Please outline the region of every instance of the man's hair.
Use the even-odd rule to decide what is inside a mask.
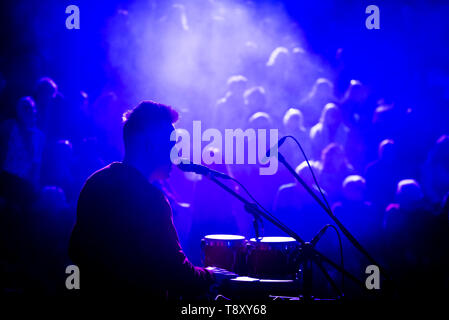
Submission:
[[[159,103],[151,101],[143,101],[133,109],[124,113],[123,118],[124,123],[123,130],[123,136],[125,148],[125,151],[132,151],[136,146],[137,148],[138,141],[142,141],[142,138],[149,135],[154,134],[158,131],[177,121],[178,117],[178,113],[172,107]]]

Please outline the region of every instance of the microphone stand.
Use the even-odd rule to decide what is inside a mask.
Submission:
[[[337,225],[343,233],[353,245],[357,249],[373,264],[377,266],[385,278],[389,279],[388,275],[382,267],[376,261],[363,247],[356,239],[344,226],[330,210],[308,185],[304,181],[296,172],[286,160],[282,154],[278,151],[278,159],[304,188],[315,200],[329,216]]]
[[[315,262],[323,273],[331,285],[337,292],[339,296],[343,296],[340,290],[333,280],[329,275],[322,265],[322,261],[327,263],[337,270],[342,273],[363,288],[365,288],[363,282],[340,266],[316,250],[310,243],[306,242],[297,234],[289,228],[278,222],[265,212],[260,209],[256,204],[250,202],[239,194],[217,179],[212,175],[207,175],[211,180],[223,189],[243,203],[246,211],[253,215],[256,220],[262,217],[264,218],[291,237],[293,238],[301,244],[300,253],[300,263],[303,267],[304,271],[304,292],[303,296],[305,300],[311,300],[312,279],[311,266],[312,262]]]

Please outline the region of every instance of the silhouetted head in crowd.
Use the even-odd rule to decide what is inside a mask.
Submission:
[[[272,127],[272,120],[269,114],[265,112],[255,112],[249,119],[249,124],[251,128],[258,129],[268,129]]]
[[[303,115],[301,111],[295,108],[289,108],[285,114],[283,118],[283,124],[285,128],[288,133],[293,133],[299,130],[301,131],[305,131]]]
[[[344,100],[353,102],[360,103],[364,102],[367,98],[368,94],[366,87],[358,80],[351,80],[348,88],[345,93]]]
[[[316,184],[313,178],[313,176],[308,165],[306,161],[303,161],[295,168],[295,172],[304,180],[307,185],[311,186],[315,186]],[[319,172],[319,166],[316,161],[309,161],[310,166],[311,166],[313,171],[314,171],[315,176],[317,176]],[[299,187],[303,188],[302,186]]]
[[[233,75],[227,79],[227,90],[224,97],[223,97],[216,102],[218,107],[217,112],[214,116],[214,120],[217,125],[226,127],[230,126],[234,126],[238,127],[242,126],[249,114],[244,98],[244,93],[247,87],[247,78],[241,75]],[[242,115],[243,112],[246,115]]]
[[[31,97],[24,97],[20,99],[19,100],[16,107],[16,118],[19,125],[25,128],[30,128],[35,127],[36,123],[37,113],[36,107],[34,101]]]
[[[263,87],[254,87],[245,91],[244,95],[245,105],[246,103],[248,109],[251,113],[253,112],[264,111],[266,108],[266,96],[265,91]]]
[[[356,201],[360,202],[364,200],[364,195],[366,187],[366,182],[364,178],[358,175],[350,175],[344,179],[342,186],[343,194],[343,195],[347,200],[352,201]]]
[[[58,91],[54,96],[54,98],[53,100],[56,106],[56,108],[55,106],[57,112],[62,114],[68,111],[66,105],[65,107],[66,98],[62,93]]]
[[[376,125],[389,124],[390,124],[393,119],[395,111],[393,105],[383,104],[379,104],[376,108],[373,114],[373,116],[372,123]]]
[[[334,103],[327,103],[323,109],[322,112],[320,120],[324,127],[333,128],[337,128],[342,122],[341,112],[338,106]]]
[[[325,78],[318,78],[316,81],[309,94],[309,98],[314,98],[325,101],[329,102],[333,97],[333,93],[334,87],[332,83],[332,82]]]
[[[89,99],[88,95],[84,90],[83,92],[82,90],[77,92],[73,99],[73,102],[74,106],[86,114],[89,113]]]
[[[269,67],[275,68],[279,70],[288,70],[289,53],[288,49],[284,47],[278,47],[274,49],[270,55],[270,56],[266,65]]]
[[[247,87],[248,79],[242,75],[234,75],[236,76],[231,76],[227,81],[228,92],[233,95],[237,97],[242,97],[243,99],[243,95]]]
[[[390,139],[385,139],[379,144],[378,153],[379,160],[383,161],[384,162],[390,163],[394,161],[396,157],[396,147],[394,141]]]
[[[442,135],[437,141],[434,148],[432,156],[434,162],[435,161],[444,164],[446,164],[446,166],[449,166],[449,136],[447,135]]]
[[[416,180],[410,179],[406,179],[399,181],[397,187],[396,198],[401,210],[406,211],[412,211],[421,208],[423,199],[424,198],[423,193],[419,184]]]
[[[334,143],[330,143],[322,152],[321,160],[322,162],[322,170],[326,172],[338,172],[342,169],[347,167],[349,165],[343,148],[340,144]]]
[[[318,78],[313,85],[312,88],[305,98],[300,102],[301,110],[304,115],[305,120],[305,124],[308,128],[318,123],[322,112],[323,108],[326,104],[331,102],[335,102],[336,100],[333,94],[333,85],[328,79],[322,78]]]
[[[171,141],[170,137],[174,129],[173,123],[177,121],[178,117],[178,113],[169,106],[150,101],[144,101],[132,110],[125,113],[124,117],[123,136],[125,151],[124,162],[130,164],[136,168],[151,181],[155,180],[168,178],[172,164],[170,156],[171,150],[175,144],[175,141]]]
[[[35,94],[35,98],[38,105],[48,105],[56,95],[58,89],[56,84],[52,79],[47,77],[42,77],[44,78],[39,79],[37,85]]]

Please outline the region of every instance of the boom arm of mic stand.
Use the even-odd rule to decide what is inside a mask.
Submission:
[[[297,241],[303,246],[306,242],[298,235],[294,231],[283,225],[274,220],[271,216],[260,210],[258,206],[250,202],[239,194],[217,179],[213,176],[209,176],[210,181],[211,180],[223,189],[232,195],[244,204],[245,210],[250,209],[249,212],[256,216],[261,216],[263,217],[278,228],[293,238]],[[326,262],[334,268],[358,284],[363,288],[365,288],[365,284],[356,277],[328,258],[313,248],[311,246],[309,249],[316,255],[325,262]]]
[[[379,267],[383,275],[386,279],[390,279],[385,271],[376,261],[363,247],[356,239],[344,226],[315,193],[304,181],[296,172],[285,159],[282,154],[278,151],[278,159],[288,170],[305,189],[316,201],[337,225],[343,233],[356,248],[373,264]]]

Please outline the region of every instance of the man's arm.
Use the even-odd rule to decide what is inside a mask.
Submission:
[[[160,243],[158,252],[160,256],[160,266],[165,277],[167,288],[180,292],[200,293],[207,291],[210,286],[214,281],[214,277],[212,272],[206,269],[194,266],[185,255],[181,247],[177,233],[172,218],[172,212],[170,206],[161,193],[161,210],[157,213],[161,218],[161,224],[162,230],[159,231],[160,239]]]

